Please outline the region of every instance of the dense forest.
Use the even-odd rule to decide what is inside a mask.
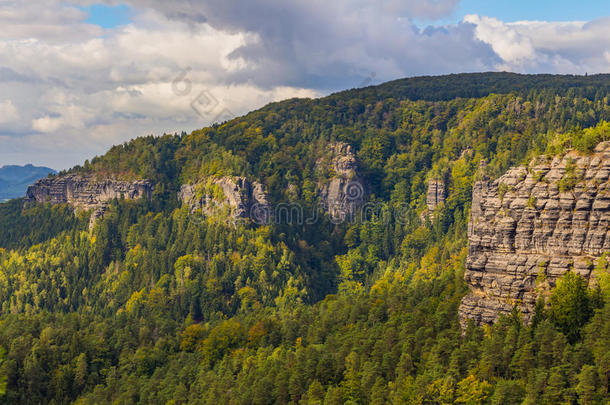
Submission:
[[[507,169],[542,154],[556,155],[573,148],[587,154],[601,141],[610,140],[610,76],[538,76],[491,73],[405,79],[373,87],[350,90],[319,99],[294,99],[272,104],[244,116],[188,134],[140,137],[68,171],[100,178],[148,179],[156,184],[151,200],[114,199],[90,232],[88,212],[75,211],[69,205],[26,204],[19,198],[0,205],[0,403],[155,404],[217,403],[262,404],[405,404],[606,404],[610,399],[610,281],[608,259],[601,259],[595,271],[599,282],[591,289],[581,276],[567,272],[547,300],[538,303],[533,321],[525,326],[517,310],[492,326],[460,328],[457,309],[468,289],[463,278],[468,245],[467,230],[473,184],[481,161],[487,161],[487,174],[497,178]],[[318,168],[331,143],[351,144],[377,212],[358,220],[338,222],[321,214],[314,223],[231,223],[221,216],[203,216],[180,204],[176,196],[181,184],[222,176],[244,176],[264,184],[272,204],[291,203],[312,211],[319,209],[316,188],[333,174]],[[428,179],[442,179],[447,186],[447,200],[430,215],[425,215]]]

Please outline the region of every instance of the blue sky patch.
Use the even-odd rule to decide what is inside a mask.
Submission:
[[[608,8],[608,0],[585,0],[577,2],[573,0],[493,0],[461,0],[459,8],[460,17],[469,14],[475,14],[494,17],[507,22],[527,20],[550,21],[589,21],[610,14]],[[606,9],[606,14],[601,11]]]
[[[527,21],[590,21],[602,17],[610,15],[608,8],[608,0],[582,0],[575,5],[574,0],[461,0],[458,6],[452,15],[436,20],[414,19],[415,24],[422,28],[428,25],[439,25],[454,24],[462,21],[465,16],[469,14],[496,18],[504,22]]]
[[[87,7],[78,7],[82,10],[88,13],[89,17],[84,21],[87,23],[97,25],[106,29],[128,24],[131,22],[131,16],[132,10],[128,5],[121,4],[113,6],[102,4],[95,4]]]

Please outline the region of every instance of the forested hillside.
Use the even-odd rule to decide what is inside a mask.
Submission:
[[[68,204],[43,204],[16,200],[0,205],[0,345],[4,350],[0,373],[7,381],[2,403],[150,404],[223,403],[362,404],[366,403],[463,404],[550,404],[563,403],[606,404],[610,399],[610,279],[607,259],[599,260],[596,270],[598,282],[589,285],[582,277],[568,272],[545,302],[540,301],[531,324],[525,326],[517,310],[492,326],[459,328],[458,305],[467,292],[464,274],[468,245],[467,231],[473,185],[485,160],[487,175],[494,177],[543,153],[553,157],[573,148],[586,155],[600,142],[610,140],[610,76],[521,76],[502,72],[407,79],[339,93],[320,99],[294,99],[272,104],[231,121],[185,134],[137,138],[64,173],[100,179],[149,180],[155,186],[150,199],[112,199],[89,231],[89,211],[75,210]],[[271,207],[296,207],[311,216],[304,221],[277,215],[270,221],[228,221],[226,211],[203,212],[180,202],[178,194],[184,184],[205,184],[194,192],[223,195],[215,179],[240,177],[263,185]],[[339,174],[327,162],[335,145],[350,145],[367,209],[354,218],[338,220],[323,209],[319,200]],[[426,196],[431,179],[445,184],[445,202],[429,210]]]

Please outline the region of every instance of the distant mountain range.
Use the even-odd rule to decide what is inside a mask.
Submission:
[[[56,173],[56,171],[47,167],[39,167],[28,164],[24,166],[10,165],[0,167],[0,201],[5,201],[10,199],[17,198],[24,196],[28,186],[37,180],[46,176],[51,173]]]

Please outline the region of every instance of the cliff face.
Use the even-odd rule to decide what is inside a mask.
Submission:
[[[610,141],[598,145],[591,156],[582,156],[574,152],[550,160],[539,158],[531,162],[528,167],[513,168],[496,181],[483,180],[474,184],[471,217],[468,230],[469,246],[465,277],[471,291],[462,301],[459,311],[460,321],[464,327],[468,318],[478,323],[493,323],[502,313],[509,314],[515,304],[522,311],[526,322],[531,320],[535,303],[539,295],[547,293],[554,286],[557,279],[568,271],[573,271],[589,279],[599,257],[605,252],[610,252]]]
[[[248,218],[252,219],[256,223],[263,224],[268,222],[270,217],[270,205],[262,184],[256,181],[252,182],[243,177],[222,177],[208,182],[182,185],[178,197],[181,202],[188,205],[192,211],[201,210],[204,215],[212,215],[228,207],[230,217],[234,220]]]
[[[319,194],[321,203],[332,219],[341,221],[355,218],[358,209],[364,205],[366,201],[366,195],[365,184],[362,178],[359,176],[357,160],[353,152],[351,145],[344,143],[334,143],[329,146],[329,154],[331,178],[328,182],[319,185]],[[322,166],[326,163],[321,159],[317,166]]]
[[[445,203],[446,196],[445,195],[445,185],[443,181],[433,179],[428,181],[428,188],[426,196],[427,214],[430,216],[432,216],[436,207]]]
[[[95,208],[114,198],[137,199],[144,197],[149,198],[152,191],[152,184],[146,180],[131,182],[109,179],[98,181],[90,177],[77,175],[68,175],[64,176],[40,179],[32,185],[28,187],[26,194],[26,201],[49,202],[53,204],[64,203],[69,203],[77,207],[82,207],[86,209]]]
[[[90,225],[92,227],[96,219],[103,215],[105,203],[115,198],[135,199],[150,198],[153,188],[151,182],[144,180],[131,182],[109,179],[99,181],[89,176],[72,174],[68,175],[41,179],[27,188],[25,202],[35,202],[56,204],[63,203],[69,203],[76,208],[93,209]]]

